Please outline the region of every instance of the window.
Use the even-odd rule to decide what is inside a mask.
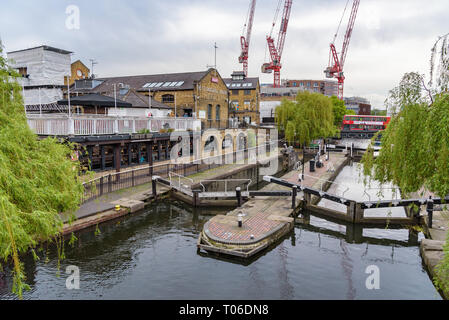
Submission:
[[[160,82],[158,83],[153,87],[161,87],[163,83],[164,82]]]
[[[250,95],[251,94],[251,90],[244,90],[244,94],[246,95]]]
[[[300,82],[300,87],[304,87],[304,83],[302,82]]]
[[[184,83],[184,81],[179,81],[176,85],[176,87],[182,86]]]
[[[239,90],[232,90],[232,94],[234,95],[238,95],[239,94]]]
[[[166,94],[162,96],[162,102],[165,103],[173,103],[174,101],[174,95],[168,94]]]
[[[172,82],[166,82],[161,86],[165,87],[169,86],[171,83]]]
[[[26,77],[27,75],[27,67],[21,67],[17,69],[19,74],[23,77]]]
[[[168,86],[172,87],[177,85],[177,82],[173,82]]]
[[[212,105],[210,104],[208,104],[207,117],[208,120],[212,120]]]
[[[220,120],[220,105],[216,105],[216,120]]]
[[[245,110],[249,110],[250,108],[250,104],[251,104],[249,100],[245,100],[244,103]]]

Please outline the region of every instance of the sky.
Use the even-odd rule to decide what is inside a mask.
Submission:
[[[95,59],[94,73],[99,77],[201,71],[214,64],[214,43],[217,43],[217,68],[222,77],[229,77],[233,70],[242,70],[242,65],[237,62],[240,51],[240,41],[248,11],[250,0],[97,0],[93,1],[41,0],[0,0],[0,38],[6,52],[42,45],[48,45],[74,52],[72,61],[81,60],[90,68],[90,59]],[[449,32],[449,0],[361,0],[345,64],[345,96],[360,96],[369,99],[374,108],[384,108],[384,102],[389,90],[396,86],[404,73],[413,71],[428,75],[431,49],[438,37]],[[347,0],[293,0],[292,9],[282,59],[281,79],[325,79],[324,71],[329,61],[329,47],[342,17]],[[261,64],[269,61],[266,38],[271,29],[278,0],[257,0],[254,22],[249,52],[249,77],[260,77],[261,83],[273,83],[273,74],[261,74]],[[335,43],[340,51],[353,0],[350,0]],[[79,28],[73,28],[73,14],[65,12],[71,4],[79,8]],[[278,20],[272,34],[277,38],[280,23]]]

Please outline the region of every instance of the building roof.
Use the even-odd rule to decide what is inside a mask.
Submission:
[[[15,53],[25,51],[32,50],[40,48],[43,48],[43,50],[56,52],[62,54],[69,54],[73,53],[73,52],[57,48],[45,45],[41,45],[41,46],[30,48],[13,51],[7,52],[7,54]]]
[[[133,108],[150,108],[149,101],[149,97],[137,92],[137,91],[133,89],[129,89],[127,93],[124,95],[118,95],[117,97],[121,100],[131,104]],[[172,109],[172,107],[157,101],[152,98],[151,99],[151,108],[158,109]],[[107,96],[113,97],[113,93],[111,94],[107,94]]]
[[[149,90],[153,91],[180,90],[193,90],[195,82],[199,82],[202,78],[208,74],[210,70],[198,72],[174,73],[168,74],[146,75],[127,76],[103,78],[96,78],[96,80],[103,81],[101,84],[89,91],[98,93],[105,92],[113,92],[114,88],[114,83],[118,89],[120,83],[128,86],[133,90],[148,92]]]
[[[257,89],[257,86],[259,82],[259,78],[257,77],[253,77],[255,78],[246,78],[243,80],[233,80],[233,78],[224,78],[223,80],[228,88],[229,90],[233,90],[246,89],[246,90]]]
[[[94,93],[75,97],[71,97],[70,100],[71,105],[88,106],[96,106],[113,107],[117,104],[117,107],[132,107],[132,104],[119,99],[117,99],[115,105],[115,98],[107,96]],[[64,99],[57,102],[60,105],[68,105],[68,99]]]

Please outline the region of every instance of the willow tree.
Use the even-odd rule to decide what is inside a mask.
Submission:
[[[428,190],[442,197],[449,195],[449,96],[448,92],[449,76],[449,34],[438,39],[432,49],[429,81],[426,83],[424,75],[414,72],[405,74],[398,86],[390,91],[386,104],[389,111],[393,115],[391,121],[382,135],[382,147],[377,158],[374,160],[372,144],[362,160],[364,167],[364,174],[368,177],[384,182],[391,182],[399,187],[405,196],[413,192]],[[449,243],[445,248],[445,258],[438,268],[440,288],[449,293]],[[435,62],[438,56],[437,68]]]
[[[8,67],[6,59],[2,56],[2,48],[0,43],[0,260],[0,271],[6,270],[1,266],[7,264],[12,260],[13,286],[13,292],[22,297],[23,290],[27,287],[19,254],[32,250],[35,257],[34,249],[40,240],[54,240],[62,229],[62,222],[58,213],[73,211],[78,207],[83,190],[82,183],[78,180],[79,162],[71,161],[70,157],[72,150],[72,146],[62,144],[52,138],[41,140],[31,131],[27,123],[22,95],[22,87],[18,82],[19,76],[14,70]]]
[[[312,140],[332,136],[336,133],[336,129],[334,125],[333,106],[329,98],[321,94],[304,91],[298,93],[295,100],[291,101],[284,99],[279,107],[276,108],[276,122],[280,131],[284,132],[287,140],[293,142],[298,142],[302,145],[309,144]]]

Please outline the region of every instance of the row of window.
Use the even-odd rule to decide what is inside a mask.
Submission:
[[[386,121],[386,117],[368,117],[350,116],[345,116],[345,120],[352,121],[369,121],[380,122],[384,122]]]
[[[303,86],[310,87],[311,87],[311,82],[299,82],[299,87],[305,87]],[[291,85],[292,86],[294,87],[298,87],[298,83],[296,82],[292,82]],[[313,83],[313,87],[315,87],[315,88],[319,87],[319,83],[315,82]]]
[[[213,120],[212,114],[212,110],[213,108],[212,104],[210,104],[208,105],[207,114],[207,119],[209,120]],[[216,113],[216,120],[220,120],[220,105],[216,105],[215,109]]]
[[[234,83],[230,84],[232,83],[226,83],[227,87],[235,88],[238,87],[236,88],[243,87],[252,87],[252,83]]]
[[[244,90],[244,95],[251,95],[251,90]],[[237,95],[239,94],[239,90],[232,90],[232,95]]]

